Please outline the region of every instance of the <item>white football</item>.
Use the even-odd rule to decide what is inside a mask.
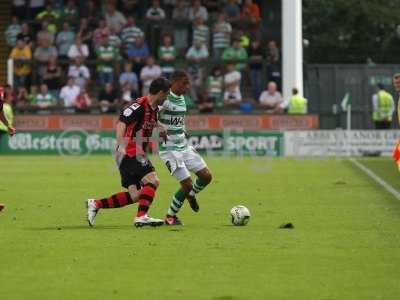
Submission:
[[[230,212],[231,216],[231,221],[233,225],[238,226],[242,226],[246,225],[249,221],[251,214],[250,216],[250,211],[246,207],[241,205],[237,205],[232,208]]]

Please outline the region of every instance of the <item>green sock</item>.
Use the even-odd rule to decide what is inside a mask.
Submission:
[[[192,191],[196,194],[203,190],[207,185],[208,184],[203,183],[201,179],[199,178],[198,177],[193,185],[193,187]]]
[[[173,216],[177,214],[181,208],[183,204],[186,197],[186,196],[182,189],[179,189],[175,194],[173,197],[169,208],[167,214]]]

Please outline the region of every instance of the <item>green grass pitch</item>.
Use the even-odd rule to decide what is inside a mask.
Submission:
[[[186,204],[180,216],[185,223],[184,227],[134,228],[131,221],[137,206],[101,211],[96,220],[96,228],[87,227],[83,202],[85,198],[106,196],[121,190],[118,175],[110,156],[94,156],[83,158],[73,158],[34,156],[0,156],[0,201],[8,206],[0,215],[0,300],[69,299],[199,299],[222,300],[255,299],[322,299],[400,299],[400,202],[347,161],[335,159],[317,160],[229,158],[211,158],[207,160],[214,176],[214,182],[198,197],[202,208],[198,214],[193,214]],[[177,184],[157,158],[152,158],[162,181],[151,214],[157,218],[164,215]],[[400,190],[399,175],[390,159],[369,159],[361,161]],[[229,209],[236,204],[243,204],[251,210],[252,217],[248,226],[236,227],[230,225]],[[277,229],[284,222],[293,222],[295,229]]]

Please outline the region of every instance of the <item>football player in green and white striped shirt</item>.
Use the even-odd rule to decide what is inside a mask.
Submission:
[[[195,195],[205,188],[212,181],[212,175],[205,162],[193,147],[189,146],[187,142],[185,128],[185,119],[187,110],[184,96],[190,88],[190,81],[189,76],[186,72],[177,70],[171,76],[171,90],[159,113],[159,121],[167,132],[166,140],[159,144],[160,158],[164,161],[171,174],[180,182],[181,188],[174,194],[164,222],[168,225],[183,225],[181,221],[178,219],[177,215],[185,200],[187,198],[193,211],[199,211],[199,207]],[[197,177],[196,181],[193,183],[190,172],[194,173]]]

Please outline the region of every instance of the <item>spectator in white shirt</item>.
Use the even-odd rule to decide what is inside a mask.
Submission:
[[[264,107],[267,108],[267,112],[272,113],[278,113],[282,112],[287,105],[286,104],[281,94],[277,89],[277,84],[272,81],[268,83],[267,90],[263,91],[259,99],[260,104]]]
[[[73,107],[75,104],[76,97],[80,94],[80,90],[79,86],[75,85],[74,78],[70,77],[69,76],[67,83],[67,85],[62,88],[59,96],[62,101],[63,101],[63,105],[66,107]]]
[[[87,66],[82,64],[82,60],[79,58],[74,59],[74,64],[69,66],[68,75],[70,77],[74,78],[75,82],[76,85],[83,89],[85,88],[87,83],[90,78],[90,74],[89,70]]]
[[[71,46],[68,51],[68,56],[71,60],[72,59],[78,58],[85,59],[89,56],[89,49],[87,45],[82,43],[82,40],[80,36],[77,36],[75,40],[75,43],[72,45]]]
[[[235,70],[235,64],[233,63],[228,63],[226,67],[227,71],[224,77],[225,88],[224,97],[224,102],[229,105],[232,104],[238,104],[242,101],[242,97],[240,89],[241,79],[241,74],[239,71]]]
[[[203,61],[209,57],[209,52],[207,48],[200,40],[196,40],[195,42],[194,40],[194,45],[190,47],[186,55],[186,58],[190,61],[194,63],[199,63]]]
[[[165,16],[165,11],[161,8],[159,0],[153,0],[152,2],[152,6],[147,10],[146,14],[146,18],[150,20],[157,21],[164,19],[165,19],[166,15]]]
[[[196,18],[200,17],[205,21],[207,21],[208,17],[208,13],[206,8],[205,7],[201,5],[201,0],[194,0],[193,3],[193,4],[189,9],[189,19],[190,21],[194,21]]]
[[[162,70],[160,66],[155,64],[155,60],[154,57],[150,56],[146,59],[146,64],[142,69],[140,74],[140,78],[142,82],[142,95],[144,96],[148,94],[149,88],[152,81],[162,75]]]
[[[106,10],[105,17],[107,25],[109,28],[113,28],[116,32],[120,32],[127,22],[126,19],[122,13],[116,10],[114,4],[110,3],[109,2],[106,6]]]

